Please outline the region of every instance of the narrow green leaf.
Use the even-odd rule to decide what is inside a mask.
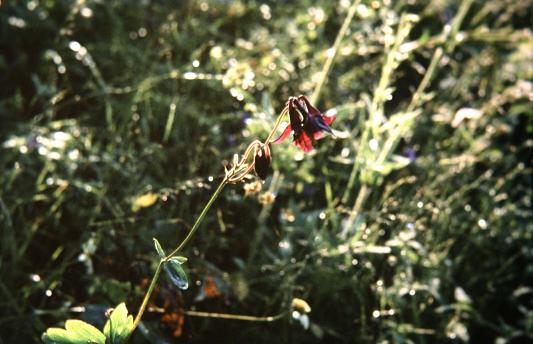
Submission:
[[[106,344],[119,344],[124,343],[130,332],[133,326],[133,318],[130,314],[128,317],[128,312],[125,303],[121,303],[114,309],[109,318],[104,328],[104,334],[107,339]]]
[[[171,259],[175,259],[179,264],[183,264],[188,261],[188,258],[183,256],[174,256],[176,257],[172,257]]]
[[[165,263],[164,268],[168,276],[174,285],[183,290],[188,289],[188,279],[186,274],[184,270],[181,265],[184,263],[183,257],[173,257]]]
[[[155,248],[157,252],[161,259],[165,258],[166,256],[163,249],[162,248],[160,244],[156,238],[153,238]]]

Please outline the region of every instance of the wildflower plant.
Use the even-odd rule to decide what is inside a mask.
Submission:
[[[9,342],[104,343],[179,341],[212,342],[420,342],[531,342],[531,223],[531,102],[533,98],[531,56],[533,37],[528,3],[493,0],[419,1],[235,1],[129,2],[56,0],[52,1],[0,1],[1,44],[0,71],[0,255],[0,339]]]
[[[116,309],[111,311],[103,333],[91,325],[79,320],[67,320],[65,329],[51,328],[44,333],[42,338],[45,343],[76,343],[87,342],[103,344],[108,343],[125,343],[138,326],[145,311],[162,271],[164,271],[169,279],[175,287],[184,290],[188,289],[189,283],[184,266],[189,258],[178,255],[195,234],[210,208],[227,184],[234,184],[242,182],[253,170],[261,180],[266,179],[270,171],[272,159],[270,148],[270,144],[285,115],[289,113],[290,121],[283,133],[274,143],[281,143],[293,130],[295,144],[307,154],[311,151],[314,140],[321,138],[323,131],[332,132],[328,125],[332,123],[334,118],[324,116],[309,102],[305,96],[301,95],[297,97],[290,97],[277,119],[273,128],[264,142],[257,140],[251,142],[242,156],[235,154],[232,163],[228,166],[224,166],[224,176],[187,235],[179,245],[167,255],[157,239],[153,238],[155,250],[160,260],[135,319],[127,311],[125,304],[121,303]],[[266,321],[271,321],[285,315],[282,312],[279,316],[265,318]],[[307,304],[302,300],[296,299],[293,305]],[[263,318],[251,317],[259,322]],[[306,314],[311,310],[307,305]]]

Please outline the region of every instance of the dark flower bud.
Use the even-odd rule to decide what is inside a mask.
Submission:
[[[270,150],[268,145],[262,144],[260,148],[256,150],[256,153],[254,157],[254,168],[257,175],[264,181],[270,173],[270,167],[272,159],[270,154]]]

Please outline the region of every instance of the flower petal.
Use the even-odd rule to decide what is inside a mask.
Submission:
[[[288,108],[289,113],[290,123],[293,128],[297,128],[301,126],[306,120],[307,115],[307,111],[302,107],[296,99],[292,99],[289,103],[289,110]]]
[[[302,95],[298,97],[298,100],[303,101],[305,104],[307,108],[309,113],[313,116],[320,116],[322,115],[320,111],[312,105],[309,101],[305,96]]]
[[[324,136],[322,131],[318,131],[313,133],[313,138],[314,140],[318,140],[324,137]]]
[[[327,125],[331,125],[336,118],[336,115],[329,116],[321,115],[322,118]]]
[[[274,144],[278,144],[284,141],[290,134],[292,130],[292,127],[289,123],[287,126],[279,137],[273,141]]]
[[[321,129],[319,130],[325,131],[331,134],[333,134],[332,130],[331,129],[325,119],[325,116],[321,116],[316,118],[316,125]]]
[[[312,141],[310,137],[308,136],[306,132],[302,132],[294,141],[294,144],[301,149],[306,153],[312,152],[313,148]]]

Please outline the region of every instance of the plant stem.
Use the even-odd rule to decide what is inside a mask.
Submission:
[[[357,5],[359,4],[359,0],[354,0],[342,25],[336,37],[334,44],[332,48],[328,49],[327,59],[322,69],[320,78],[315,88],[311,98],[310,102],[314,104],[318,101],[321,91],[322,87],[326,80],[334,60],[336,56],[342,40],[345,35],[354,16],[356,11]]]
[[[245,315],[232,314],[220,313],[216,313],[196,311],[185,311],[184,313],[190,316],[204,317],[225,319],[238,320],[242,321],[265,322],[271,322],[279,319],[285,316],[288,313],[284,312],[273,316],[267,316],[261,317]]]
[[[443,55],[444,51],[443,47],[438,47],[435,51],[429,66],[422,80],[414,94],[406,111],[409,112],[420,105],[423,93],[429,84]],[[461,5],[450,29],[446,30],[443,34],[444,40],[444,44],[448,43],[448,49],[452,49],[456,46],[455,37],[466,14],[472,3],[472,0],[465,0]]]
[[[163,259],[161,259],[157,267],[148,289],[145,295],[142,303],[137,314],[133,323],[133,325],[129,335],[131,336],[131,335],[138,325],[145,310],[147,306],[148,302],[155,287],[164,263],[166,261]]]
[[[144,297],[143,301],[135,318],[130,334],[131,335],[138,325],[146,308],[150,298],[157,283],[159,276],[164,265],[167,261],[181,250],[190,240],[196,231],[212,205],[217,198],[224,187],[227,183],[227,179],[225,177],[219,185],[205,206],[191,229],[188,234],[185,238],[177,247],[177,248],[164,258],[160,260],[150,284],[150,285]]]
[[[217,198],[224,187],[227,183],[227,178],[225,177],[218,186],[209,200],[196,220],[194,224],[185,238],[170,254],[165,257],[165,261],[166,261],[178,253],[191,239],[201,223],[212,205]]]
[[[160,260],[149,287],[145,295],[142,303],[134,321],[130,334],[131,335],[138,325],[141,319],[158,279],[162,269],[165,263],[179,252],[192,238],[202,222],[212,205],[219,196],[225,185],[227,185],[229,180],[227,175],[225,176],[220,183],[203,209],[188,233],[181,243],[169,254],[164,258]],[[274,127],[265,141],[267,145],[280,124],[284,114],[287,112],[285,108],[281,113],[276,122]],[[270,320],[256,320],[259,321],[272,321]],[[277,319],[277,315],[273,320]],[[253,162],[251,166],[253,169]]]
[[[272,129],[264,143],[265,144],[269,144],[272,138],[276,132],[284,117],[284,115],[288,113],[288,107],[285,107],[279,115],[274,125],[273,129]]]

